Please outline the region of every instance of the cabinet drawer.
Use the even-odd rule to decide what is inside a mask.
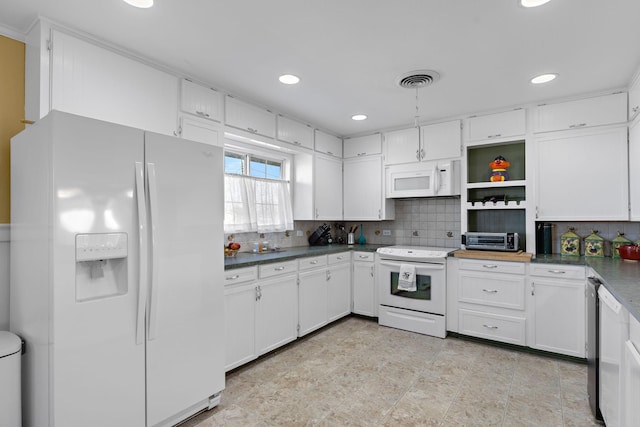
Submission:
[[[586,275],[586,268],[583,266],[572,266],[552,264],[531,264],[529,267],[529,271],[530,275],[535,276],[547,277],[561,279],[580,279],[584,280]]]
[[[480,271],[496,273],[525,274],[525,264],[520,262],[509,262],[486,260],[481,260],[461,259],[459,263],[459,268],[462,270]]]
[[[461,271],[459,274],[459,301],[477,304],[521,310],[525,310],[525,277],[521,276],[502,274],[495,276],[477,272],[471,272]]]
[[[312,257],[308,257],[302,258],[298,260],[299,264],[299,270],[307,270],[315,268],[322,267],[327,265],[327,257],[325,254],[320,256]]]
[[[525,345],[525,318],[492,314],[462,309],[459,309],[459,333],[472,336],[514,344],[519,345]]]
[[[240,283],[244,283],[256,280],[258,276],[257,271],[257,267],[253,266],[254,267],[238,268],[239,269],[226,270],[224,273],[224,286],[229,286],[234,285]]]
[[[328,263],[329,265],[352,261],[351,260],[351,253],[349,252],[341,252],[343,253],[329,254],[328,257]]]
[[[353,253],[353,261],[369,262],[373,262],[374,260],[374,255],[376,255],[372,252],[363,252],[357,251]]]
[[[259,268],[259,278],[266,278],[289,273],[297,273],[297,261],[295,260],[290,261],[260,265]]]

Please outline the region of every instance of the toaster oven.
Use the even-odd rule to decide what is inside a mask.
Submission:
[[[519,251],[519,240],[518,233],[506,232],[493,233],[489,232],[466,232],[462,237],[462,248],[465,249],[488,250],[499,251]]]

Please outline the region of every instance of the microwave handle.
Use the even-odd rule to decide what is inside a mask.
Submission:
[[[439,191],[440,187],[440,174],[439,169],[437,164],[434,165],[433,174],[433,183],[434,187],[433,191],[434,195],[437,195]]]

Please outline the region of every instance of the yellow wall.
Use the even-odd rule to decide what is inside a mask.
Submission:
[[[10,138],[25,128],[22,122],[24,118],[25,53],[25,47],[24,43],[0,36],[0,223],[10,223]]]

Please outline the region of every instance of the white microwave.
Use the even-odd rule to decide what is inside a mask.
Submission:
[[[385,170],[386,178],[386,198],[403,198],[449,196],[455,196],[460,195],[460,174],[459,161],[455,160],[443,162],[422,162],[387,166]]]

